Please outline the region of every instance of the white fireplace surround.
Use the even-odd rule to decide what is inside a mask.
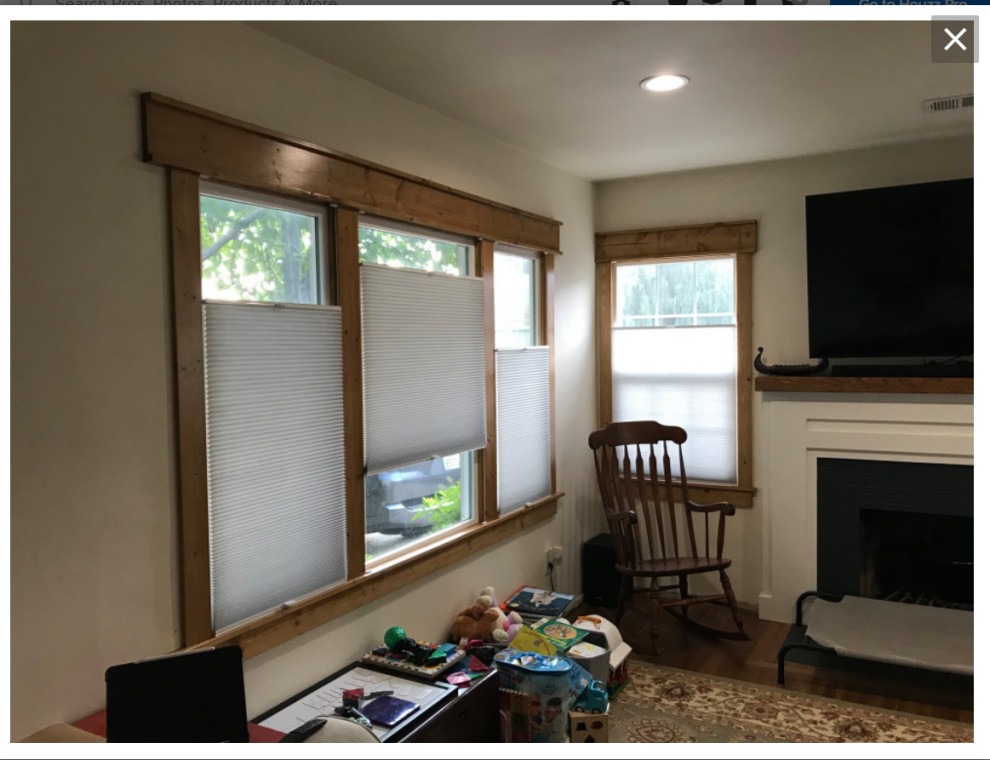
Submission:
[[[817,560],[817,459],[823,457],[973,465],[973,396],[907,394],[853,393],[765,392],[763,396],[764,461],[762,467],[763,540],[762,589],[759,602],[759,617],[793,624],[796,598],[802,593],[816,588]]]

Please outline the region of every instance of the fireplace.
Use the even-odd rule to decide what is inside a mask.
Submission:
[[[828,569],[820,582],[818,561],[841,557],[843,566],[834,591],[871,596],[890,596],[907,583],[902,571],[924,564],[947,567],[938,586],[966,587],[964,581],[953,584],[948,575],[969,571],[969,557],[957,547],[972,547],[973,396],[899,393],[842,393],[769,391],[763,393],[760,499],[763,559],[759,614],[763,619],[794,623],[794,603],[801,593],[834,583]],[[833,513],[831,506],[820,504],[819,478],[850,462],[856,476],[861,468],[881,467],[880,478],[896,480],[877,489],[840,484],[836,489],[843,498],[838,511],[855,508],[855,518]],[[918,537],[937,533],[952,550],[945,552],[924,544]],[[929,507],[911,504],[910,499],[925,492],[925,485],[935,483],[937,493],[925,497]],[[935,591],[917,587],[908,592],[923,595],[922,604]],[[962,492],[945,499],[946,487]],[[928,467],[947,467],[947,477]],[[819,520],[819,510],[829,510],[830,517]],[[905,474],[901,468],[918,469],[915,475]],[[841,538],[828,535],[832,529],[840,530]],[[944,478],[961,482],[944,485]],[[826,503],[831,485],[825,484]]]
[[[933,606],[973,609],[973,467],[964,465],[819,457],[817,461],[817,590],[825,594],[852,595]]]

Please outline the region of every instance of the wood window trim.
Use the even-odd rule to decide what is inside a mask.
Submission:
[[[752,407],[753,387],[752,346],[752,255],[757,249],[757,221],[748,220],[699,225],[630,230],[596,234],[596,321],[599,425],[604,426],[612,422],[612,329],[615,319],[615,272],[617,264],[658,262],[674,258],[734,255],[736,279],[737,362],[737,484],[729,485],[692,482],[689,489],[692,498],[706,502],[727,500],[739,507],[752,507],[754,493],[752,457]]]
[[[251,124],[147,91],[141,97],[144,162],[172,168],[188,170],[218,182],[343,206],[395,220],[541,251],[559,253],[560,222],[483,198]]]
[[[235,644],[242,648],[245,658],[255,656],[398,590],[456,562],[463,560],[521,531],[554,517],[557,511],[557,503],[565,494],[556,493],[488,523],[472,525],[463,531],[394,562],[387,562],[359,577],[285,608],[247,622],[237,628],[195,643],[185,649],[192,650]]]
[[[596,262],[624,262],[646,259],[705,254],[755,253],[757,249],[757,222],[752,220],[695,225],[596,233]]]
[[[364,461],[363,350],[360,299],[359,215],[352,209],[337,208],[335,213],[337,277],[339,302],[342,312],[342,346],[345,453],[345,483],[347,546],[347,577],[350,582],[365,575],[365,484]]]
[[[549,422],[551,434],[549,442],[550,450],[550,473],[551,493],[557,493],[556,457],[555,436],[555,337],[554,308],[555,255],[543,255],[540,260],[539,294],[541,306],[540,339],[542,344],[548,347],[549,377]]]
[[[495,481],[495,431],[491,423],[487,446],[480,454],[479,520],[429,545],[369,568],[365,566],[362,365],[358,229],[360,211],[371,211],[382,217],[478,238],[479,267],[485,282],[487,417],[494,419],[494,360],[493,241],[525,247],[537,258],[551,263],[558,246],[560,223],[504,206],[157,96],[145,93],[141,98],[146,160],[166,166],[170,221],[180,534],[181,629],[184,648],[194,649],[221,644],[240,643],[247,657],[261,653],[554,516],[562,493],[553,494],[505,516],[498,516],[496,499],[488,493]],[[329,264],[329,299],[342,307],[348,555],[347,581],[336,587],[215,636],[211,616],[206,460],[204,359],[199,218],[200,179],[207,179],[259,191],[325,202],[328,208]],[[354,197],[355,189],[347,185],[337,194],[333,170],[318,179],[310,173],[294,184],[283,179],[298,178],[302,153],[325,169],[359,166],[370,186],[362,201],[346,207],[340,199]],[[552,355],[552,263],[543,279],[546,338]],[[382,201],[377,191],[392,181],[393,197]],[[440,204],[436,216],[422,210],[432,202]],[[553,418],[553,374],[551,369],[551,423]]]
[[[194,172],[173,170],[168,173],[174,326],[174,347],[180,525],[180,582],[182,601],[181,631],[184,642],[198,641],[212,636],[207,491],[207,470],[203,327],[202,316],[202,274],[199,220],[199,176]]]
[[[477,250],[478,271],[483,280],[485,341],[486,421],[486,447],[479,455],[479,481],[481,485],[483,510],[481,518],[484,523],[492,523],[498,519],[497,438],[495,342],[494,273],[494,241],[480,240]]]

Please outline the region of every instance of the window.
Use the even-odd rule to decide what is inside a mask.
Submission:
[[[404,550],[445,531],[474,520],[476,499],[473,450],[436,457],[381,472],[368,473],[365,479],[365,548],[367,559],[373,561]],[[474,246],[468,242],[441,236],[435,233],[378,221],[359,226],[360,261],[364,263],[462,276],[471,276]],[[422,392],[414,381],[404,384],[403,393],[407,404],[415,405]],[[400,362],[393,370],[402,383],[404,368]],[[427,336],[413,335],[413,340]]]
[[[735,324],[734,271],[734,259],[728,258],[675,261],[653,264],[636,264],[618,265],[616,273],[616,326],[626,328],[727,325]]]
[[[538,309],[537,259],[496,251],[494,258],[495,321],[495,348],[516,348],[537,345],[539,336],[536,317]]]
[[[498,513],[506,514],[552,493],[551,408],[550,355],[547,346],[541,344],[541,326],[537,318],[540,295],[540,259],[497,248],[494,258],[495,343],[496,353]]]
[[[213,629],[220,631],[346,580],[346,548],[342,539],[346,513],[343,495],[343,414],[340,309],[320,304],[319,272],[327,266],[320,242],[325,235],[325,214],[320,207],[273,205],[275,201],[211,187],[200,195],[200,225],[202,273],[211,617]]]
[[[551,491],[506,515],[498,509],[495,353],[494,244],[508,243],[527,253],[529,312],[508,316],[516,333],[538,332],[536,350],[552,353],[552,308],[552,256],[559,244],[559,222],[473,196],[152,94],[142,95],[145,160],[167,168],[173,289],[182,639],[185,647],[238,644],[249,658],[451,565],[555,514],[559,494]],[[405,519],[388,520],[388,533],[370,525],[375,507],[406,509]],[[389,545],[396,529],[413,534],[401,551]],[[552,401],[552,370],[541,389]]]
[[[736,368],[737,360],[734,300],[734,258],[727,258],[616,266],[616,317],[612,337],[612,408],[614,421],[655,420],[685,428],[690,434],[684,448],[694,478],[733,486],[736,482]],[[678,463],[672,463],[676,475]]]
[[[600,234],[597,238],[600,423],[649,419],[685,428],[689,436],[684,448],[692,478],[692,493],[700,500],[729,500],[740,506],[752,505],[751,441],[750,256],[755,247],[755,222]]]
[[[382,221],[373,224],[367,223],[359,226],[359,240],[360,262],[375,263],[398,268],[407,268],[465,276],[472,273],[473,244],[451,238],[444,238],[434,232],[418,230]]]
[[[318,304],[325,289],[320,273],[326,268],[324,245],[326,214],[322,208],[278,200],[265,196],[204,183],[200,197],[200,229],[202,252],[202,297],[211,299],[302,304]]]
[[[435,534],[474,519],[474,504],[473,451],[444,457],[440,457],[382,473],[368,475],[365,482],[366,550],[369,561],[409,547],[423,536]]]

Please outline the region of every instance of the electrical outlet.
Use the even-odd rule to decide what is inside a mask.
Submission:
[[[562,547],[558,545],[547,547],[547,561],[549,565],[558,566],[563,562],[563,551]]]

